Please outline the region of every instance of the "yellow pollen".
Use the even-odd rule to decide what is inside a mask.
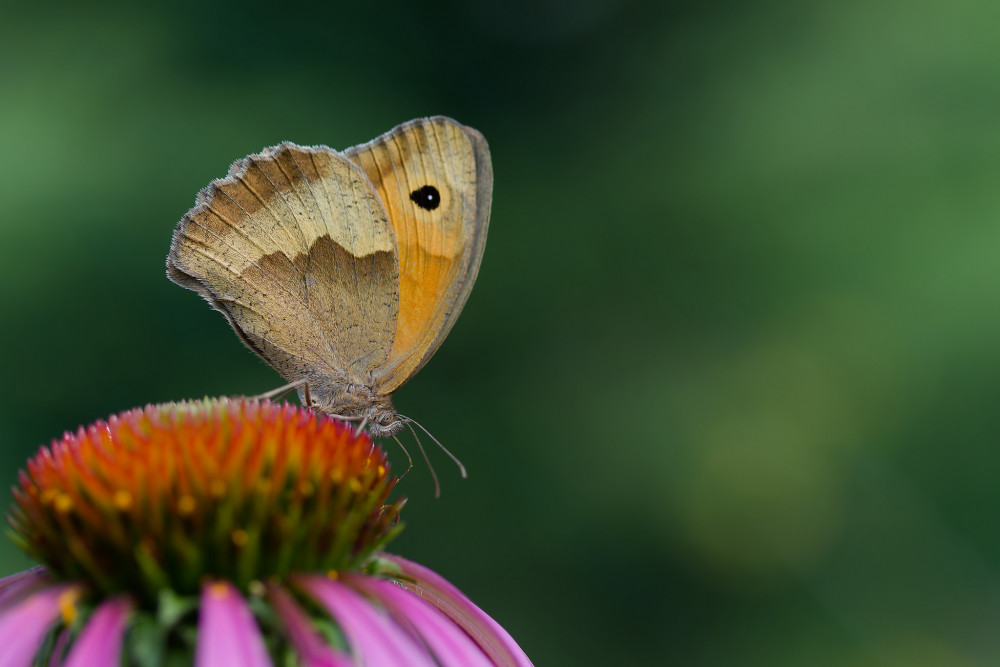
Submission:
[[[378,467],[378,473],[379,477],[381,477],[385,475],[386,471],[386,467],[380,464]]]
[[[180,515],[185,516],[189,516],[196,510],[197,506],[196,500],[190,494],[185,494],[178,499],[177,504],[177,510]]]
[[[312,495],[314,491],[314,486],[309,480],[305,480],[299,483],[299,492],[304,496],[308,497]]]
[[[55,499],[54,505],[57,512],[65,514],[72,510],[73,506],[73,501],[69,496],[63,493],[59,493]]]
[[[214,498],[218,499],[225,495],[226,490],[226,486],[224,482],[220,480],[214,480],[210,485],[209,489],[210,493]]]
[[[245,546],[248,542],[249,537],[247,532],[243,529],[237,529],[231,532],[231,538],[233,542],[236,547],[241,548]]]
[[[133,500],[133,496],[128,490],[120,489],[114,493],[113,500],[115,507],[121,511],[126,511],[132,508]]]
[[[343,475],[341,469],[334,469],[331,473],[331,479],[334,483],[339,484],[343,482]]]
[[[335,570],[332,569],[327,572],[327,577],[334,580],[339,579],[339,571]]]
[[[58,602],[58,606],[66,626],[71,625],[76,618],[77,614],[76,603],[80,596],[81,590],[77,587],[73,587],[62,593],[59,597]]]
[[[44,491],[41,495],[41,499],[42,503],[47,504],[51,504],[60,493],[57,489],[49,488]]]
[[[352,491],[356,493],[360,493],[362,489],[362,486],[360,482],[356,477],[352,477],[349,482],[349,486]]]

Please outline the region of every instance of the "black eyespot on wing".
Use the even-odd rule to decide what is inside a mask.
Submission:
[[[439,191],[433,186],[429,185],[425,185],[411,192],[410,199],[415,202],[418,206],[427,210],[435,210],[440,204],[441,200]]]

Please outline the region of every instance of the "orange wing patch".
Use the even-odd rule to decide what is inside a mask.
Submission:
[[[473,266],[477,268],[482,248],[473,248],[477,209],[477,184],[476,155],[464,128],[453,121],[431,120],[406,125],[367,144],[350,149],[345,153],[367,173],[386,209],[395,233],[400,267],[400,306],[394,342],[387,365],[394,380],[387,384],[399,386],[423,364],[446,334],[466,295],[466,280]],[[438,197],[434,207],[418,204],[420,189],[430,187]]]

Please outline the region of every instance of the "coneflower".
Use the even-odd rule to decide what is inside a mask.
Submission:
[[[42,448],[22,472],[8,519],[16,539],[42,565],[0,580],[0,667],[23,665],[101,666],[194,664],[198,667],[290,665],[531,665],[507,632],[438,574],[382,549],[403,528],[398,518],[404,500],[388,500],[395,482],[382,449],[344,424],[289,405],[222,399],[146,407],[103,420]]]

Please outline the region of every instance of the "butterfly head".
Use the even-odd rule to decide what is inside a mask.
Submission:
[[[391,437],[403,429],[405,423],[394,407],[390,395],[380,394],[365,382],[337,382],[327,385],[321,381],[308,384],[309,394],[305,384],[300,391],[300,398],[316,412],[355,422],[364,422],[373,438]]]
[[[374,438],[381,438],[393,436],[404,428],[404,422],[399,414],[390,406],[388,410],[382,410],[373,414],[369,421],[369,433]]]

